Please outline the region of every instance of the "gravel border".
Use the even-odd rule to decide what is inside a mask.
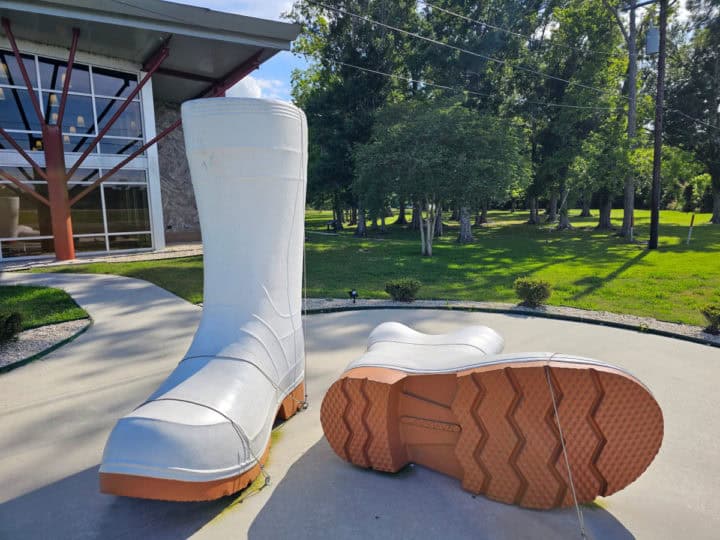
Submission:
[[[40,358],[75,338],[83,332],[91,325],[92,321],[87,318],[56,324],[46,325],[21,332],[16,339],[7,343],[0,345],[0,373],[6,372]]]
[[[713,335],[705,332],[703,328],[698,326],[660,321],[652,318],[606,312],[593,311],[561,306],[545,306],[533,308],[505,303],[491,302],[424,300],[419,300],[409,303],[378,299],[358,299],[356,304],[346,299],[328,299],[308,298],[305,307],[308,314],[367,309],[436,309],[500,313],[541,317],[608,326],[679,339],[720,348],[720,335]]]

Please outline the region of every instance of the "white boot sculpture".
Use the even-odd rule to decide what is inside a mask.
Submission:
[[[204,305],[202,319],[188,352],[164,383],[142,405],[118,421],[107,442],[100,469],[102,492],[135,497],[170,500],[208,500],[231,494],[245,487],[259,474],[269,451],[271,429],[277,415],[286,420],[304,404],[304,344],[301,321],[301,293],[307,153],[307,128],[303,112],[289,103],[255,99],[217,98],[185,102],[182,107],[185,143],[202,230],[204,257]]]

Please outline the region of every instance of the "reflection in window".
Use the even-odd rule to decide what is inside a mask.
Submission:
[[[105,237],[104,236],[80,237],[74,237],[75,252],[93,252],[104,251],[106,250]]]
[[[65,134],[67,135],[63,135],[63,144],[65,152],[82,152],[90,146],[94,139],[94,136],[72,136]],[[92,152],[98,152],[97,146]],[[67,163],[65,164],[69,165],[71,164]]]
[[[74,234],[84,234],[99,233],[104,234],[104,227],[100,189],[96,188],[88,193],[71,207],[72,226]],[[70,199],[77,195],[87,187],[83,185],[74,185],[68,190]]]
[[[134,137],[138,138],[142,137],[141,116],[139,102],[131,102],[122,114],[115,122],[107,133],[109,135],[123,137]],[[99,128],[102,130],[112,117],[123,104],[123,100],[110,100],[102,98],[96,98],[96,104]]]
[[[74,172],[68,181],[69,184],[77,183],[81,183],[88,184],[93,182],[99,178],[99,171],[95,169],[90,169],[80,168]]]
[[[52,235],[52,231],[49,208],[39,201],[10,184],[0,184],[0,238],[15,238]],[[47,185],[43,183],[28,186],[47,198]]]
[[[52,254],[54,251],[54,242],[51,237],[47,239],[21,239],[10,241],[2,240],[2,258],[19,257],[25,257]]]
[[[100,143],[101,149],[101,153],[106,154],[120,154],[124,155],[131,154],[137,150],[142,146],[143,141],[130,139],[121,139],[103,138]]]
[[[67,99],[62,128],[64,133],[81,135],[95,133],[94,119],[92,103],[92,98],[88,96],[79,96],[68,94]],[[43,92],[43,96],[45,109],[45,119],[48,124],[57,124],[61,93],[55,93]]]
[[[44,90],[57,90],[62,91],[65,82],[67,61],[39,58],[39,65],[41,85]],[[90,93],[90,79],[88,66],[77,64],[73,64],[73,68],[71,73],[69,91],[74,92]]]
[[[109,242],[110,250],[136,249],[151,248],[152,246],[151,238],[149,234],[143,234],[137,235],[117,235],[109,236]]]
[[[121,73],[101,68],[93,67],[93,77],[94,91],[96,95],[101,95],[113,97],[126,97],[132,92],[137,85],[137,80],[136,76],[129,74]]]
[[[122,169],[115,173],[110,177],[109,182],[114,183],[146,183],[146,173],[144,170]]]
[[[35,131],[40,131],[41,127],[29,93],[26,89],[8,88],[0,88],[0,125],[5,129]]]
[[[42,139],[40,133],[22,133],[10,132],[9,135],[19,146],[25,150],[35,150],[42,149]],[[8,141],[3,138],[0,138],[0,149],[13,149],[13,146]]]
[[[110,185],[104,185],[108,228],[108,232],[148,231],[150,227],[149,209],[148,205],[147,190],[144,186]]]
[[[0,85],[13,85],[27,87],[18,64],[13,53],[9,51],[0,51]],[[35,69],[34,57],[27,55],[21,55],[24,64],[32,86],[35,88],[37,87],[37,79]]]

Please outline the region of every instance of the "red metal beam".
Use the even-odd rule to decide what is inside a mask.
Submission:
[[[33,197],[39,201],[47,206],[50,206],[49,200],[39,194],[23,183],[8,173],[0,169],[0,177],[4,178],[17,186],[20,190]]]
[[[134,159],[148,148],[163,138],[176,129],[181,125],[181,119],[177,119],[176,121],[154,137],[111,169],[70,200],[69,205],[72,206],[105,181],[128,163]]]
[[[81,155],[66,175],[66,179],[71,178],[74,173],[81,165],[113,125],[152,76],[169,54],[169,49],[166,47],[162,47],[148,65],[147,73],[131,93],[126,98],[124,102],[120,107],[113,115],[105,126],[94,139]]]
[[[22,58],[18,48],[13,34],[11,28],[10,20],[6,17],[2,17],[1,23],[12,49],[27,88],[36,113],[41,126],[45,125],[38,98],[34,91]]]
[[[73,28],[72,33],[73,35],[70,50],[67,66],[66,67],[65,76],[58,114],[58,118],[56,124],[62,129],[62,125],[70,82],[79,36],[80,32],[78,28]]]
[[[35,160],[32,159],[32,158],[2,127],[0,127],[0,133],[8,142],[32,167],[43,179],[47,181],[47,177],[46,173]]]
[[[256,53],[229,73],[223,78],[194,98],[215,97],[225,94],[225,91],[241,80],[261,65],[260,57],[264,51],[263,48]]]

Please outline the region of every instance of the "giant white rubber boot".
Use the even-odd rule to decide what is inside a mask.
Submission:
[[[185,142],[202,230],[204,257],[204,305],[202,319],[189,350],[173,372],[147,401],[117,422],[106,445],[100,470],[102,492],[135,497],[170,500],[209,500],[240,491],[258,475],[269,450],[271,429],[277,415],[286,420],[304,404],[304,345],[301,322],[301,293],[307,153],[307,128],[303,112],[289,103],[255,99],[219,98],[190,101],[181,105]]]

